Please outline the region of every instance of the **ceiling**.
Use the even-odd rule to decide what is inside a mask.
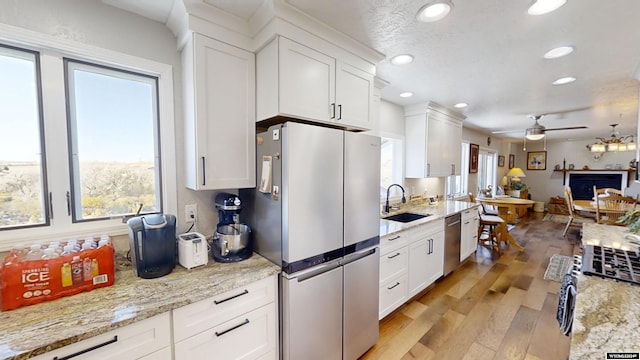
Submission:
[[[420,23],[415,20],[416,12],[429,0],[286,0],[291,5],[387,56],[377,66],[377,75],[390,84],[382,90],[383,99],[399,105],[406,105],[431,101],[450,107],[459,102],[465,102],[470,105],[461,111],[468,117],[464,125],[487,132],[513,130],[493,136],[521,140],[525,129],[535,123],[527,116],[546,114],[539,122],[549,128],[587,125],[588,129],[547,132],[549,139],[583,139],[609,136],[610,124],[619,123],[620,135],[635,134],[638,115],[639,82],[634,77],[640,62],[640,0],[571,0],[554,12],[537,16],[526,14],[532,0],[453,0],[451,14],[436,23]],[[107,3],[165,23],[174,0],[101,0]],[[203,0],[209,4],[248,20],[264,0]],[[566,57],[549,60],[542,58],[545,52],[559,45],[573,45],[576,51]],[[405,53],[413,54],[415,60],[410,64],[401,66],[390,64],[391,56]],[[563,76],[573,76],[578,79],[570,84],[555,86],[551,82]],[[415,93],[412,98],[400,98],[399,94],[406,91]]]

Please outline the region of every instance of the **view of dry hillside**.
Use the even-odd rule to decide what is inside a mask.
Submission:
[[[154,186],[154,164],[145,162],[137,163],[114,163],[92,162],[90,163],[81,163],[81,177],[82,219],[89,219],[135,213],[140,204],[144,204],[143,211],[156,211],[156,198]],[[42,195],[42,185],[39,164],[33,163],[0,162],[0,226],[11,226],[35,224],[44,222],[44,213]]]

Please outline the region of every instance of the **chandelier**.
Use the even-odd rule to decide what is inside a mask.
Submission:
[[[630,151],[636,151],[636,144],[633,135],[620,136],[618,131],[614,128],[619,124],[611,124],[612,129],[610,137],[606,139],[601,137],[595,137],[599,141],[585,146],[593,153],[615,152]]]

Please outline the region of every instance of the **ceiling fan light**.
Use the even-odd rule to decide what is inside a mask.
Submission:
[[[525,138],[528,140],[534,141],[542,139],[545,137],[544,129],[542,126],[538,125],[527,129],[526,130]]]
[[[553,11],[559,8],[565,4],[567,0],[535,0],[532,5],[528,9],[528,13],[531,15],[540,15],[548,13]]]
[[[419,21],[424,22],[434,22],[442,19],[447,16],[451,9],[452,5],[449,1],[440,0],[438,1],[431,1],[424,5],[418,12],[416,16]]]

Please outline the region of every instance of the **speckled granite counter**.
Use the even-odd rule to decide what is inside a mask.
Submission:
[[[461,201],[455,201],[451,200],[441,201],[434,205],[431,205],[424,200],[420,200],[401,205],[400,209],[394,210],[387,214],[383,214],[383,217],[405,212],[411,212],[425,215],[427,214],[431,215],[425,218],[406,223],[386,220],[381,217],[380,226],[380,236],[384,236],[427,223],[435,220],[444,218],[446,216],[478,206],[479,204]]]
[[[171,274],[155,279],[143,279],[135,277],[127,262],[119,261],[115,284],[112,286],[10,311],[0,313],[0,359],[25,359],[160,314],[240,287],[278,273],[280,268],[255,253],[252,257],[241,262],[222,264],[210,260],[206,267],[187,270],[178,265]]]
[[[640,286],[592,276],[579,275],[573,325],[571,338],[570,359],[606,359],[606,352],[640,352],[640,334],[638,330],[640,326]],[[626,227],[584,223],[582,244],[599,244],[627,250],[635,250],[638,248],[630,244],[623,238],[628,233]]]

